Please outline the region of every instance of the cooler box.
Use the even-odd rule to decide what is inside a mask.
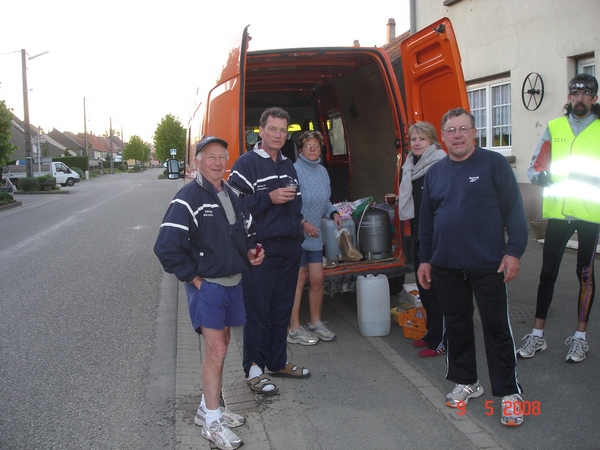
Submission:
[[[426,324],[426,313],[423,307],[414,308],[398,313],[398,324],[402,327],[403,335],[406,338],[417,340],[423,338],[426,334],[427,327]]]

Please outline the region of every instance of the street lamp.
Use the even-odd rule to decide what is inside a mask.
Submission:
[[[32,151],[30,129],[30,127],[28,97],[27,76],[26,60],[30,60],[48,53],[48,51],[43,52],[27,58],[27,54],[25,49],[21,49],[22,63],[22,69],[23,91],[24,113],[25,142],[26,158],[26,166],[27,176],[32,177],[34,176],[34,171],[32,157]]]

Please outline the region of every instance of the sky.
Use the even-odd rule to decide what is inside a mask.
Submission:
[[[388,18],[396,19],[396,37],[409,29],[409,0],[370,0],[368,6],[354,7],[340,0],[324,2],[275,2],[184,0],[153,2],[134,0],[21,0],[13,0],[2,7],[2,23],[0,27],[0,96],[19,118],[23,119],[23,82],[21,49],[25,49],[30,60],[26,61],[30,122],[48,132],[55,128],[60,131],[83,132],[85,123],[88,132],[101,135],[111,127],[128,141],[131,135],[137,135],[147,142],[152,142],[154,130],[166,114],[173,114],[186,127],[198,91],[203,92],[213,84],[215,69],[224,63],[230,44],[240,37],[245,26],[250,25],[250,50],[324,46],[352,46],[355,39],[363,46],[381,46],[386,43]]]

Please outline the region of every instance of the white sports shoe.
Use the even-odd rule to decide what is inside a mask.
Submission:
[[[587,341],[584,339],[573,337],[575,336],[571,336],[566,339],[565,344],[570,346],[569,350],[565,358],[566,362],[579,362],[583,361],[586,357],[589,347]]]
[[[308,324],[308,330],[312,333],[316,334],[318,337],[324,341],[330,341],[334,339],[336,335],[326,327],[322,321],[318,321],[315,325]]]
[[[237,449],[244,441],[234,433],[226,426],[223,418],[220,419],[210,424],[211,426],[203,425],[202,430],[202,436],[208,440],[212,441],[219,449],[226,450],[230,450]]]
[[[453,391],[447,394],[445,403],[447,406],[457,408],[460,402],[463,402],[463,404],[467,404],[470,398],[476,398],[481,396],[484,392],[483,388],[478,381],[476,383],[467,385],[463,384],[457,384],[453,390]]]

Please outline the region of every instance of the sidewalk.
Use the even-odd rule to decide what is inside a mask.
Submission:
[[[355,296],[351,293],[345,296],[328,297],[324,309],[324,316],[338,336],[331,342],[323,342],[311,347],[288,345],[288,355],[291,361],[308,366],[314,374],[306,380],[274,379],[281,393],[272,397],[255,396],[246,385],[241,365],[242,328],[234,329],[225,365],[224,382],[224,396],[229,409],[247,416],[247,424],[234,430],[243,438],[245,450],[336,448],[451,448],[498,449],[502,446],[466,415],[462,416],[444,405],[445,393],[436,388],[421,372],[403,358],[381,338],[365,338],[358,332],[355,310],[345,304]],[[176,449],[211,448],[194,423],[194,416],[201,396],[199,339],[190,325],[184,289],[180,285],[179,294],[176,397]],[[394,334],[401,328],[391,323]]]
[[[314,346],[287,345],[290,362],[308,367],[313,375],[305,380],[274,379],[281,393],[273,397],[254,396],[246,386],[241,365],[242,328],[234,329],[225,368],[225,399],[231,410],[247,415],[247,424],[235,430],[245,442],[245,450],[318,449],[431,449],[436,448],[511,449],[566,448],[597,449],[600,435],[594,411],[600,410],[600,395],[597,389],[597,377],[600,372],[600,360],[597,356],[600,340],[598,315],[593,311],[586,331],[590,349],[586,360],[577,364],[567,364],[564,359],[568,348],[564,340],[574,332],[576,323],[578,284],[575,274],[576,250],[566,249],[546,327],[547,349],[531,359],[517,359],[518,378],[524,389],[523,400],[541,407],[528,412],[521,427],[505,427],[500,424],[500,399],[492,397],[479,318],[475,311],[475,323],[479,378],[485,391],[483,396],[470,402],[465,415],[444,405],[445,396],[454,384],[444,379],[446,368],[444,357],[419,358],[411,340],[403,337],[401,327],[392,322],[389,336],[369,338],[360,335],[357,327],[356,294],[352,292],[324,298],[323,319],[337,336],[333,342],[320,342]],[[178,450],[210,447],[192,421],[201,396],[199,340],[190,325],[184,290],[180,288],[179,303],[176,410],[176,446]],[[520,276],[508,284],[510,318],[517,349],[524,335],[531,332],[543,246],[530,238],[528,249],[522,259]],[[306,322],[308,313],[307,302],[303,301],[301,312],[302,323]],[[391,305],[396,306],[397,297],[391,297]],[[405,282],[413,282],[412,275]]]

